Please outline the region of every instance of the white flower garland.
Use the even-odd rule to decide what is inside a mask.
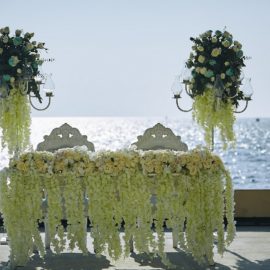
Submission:
[[[30,112],[30,107],[28,99],[26,95],[21,94],[22,89],[18,88],[12,88],[9,96],[4,99],[0,99],[0,128],[2,129],[2,133],[1,140],[2,148],[7,146],[9,154],[12,154],[16,152],[20,152],[26,149],[30,144],[30,127],[31,123]]]
[[[91,234],[94,240],[95,253],[100,254],[105,251],[115,260],[123,254],[128,256],[130,252],[130,240],[134,241],[136,252],[152,253],[161,257],[164,263],[169,264],[164,252],[165,243],[163,223],[166,218],[167,227],[172,228],[174,236],[178,236],[180,247],[191,253],[196,260],[201,263],[207,258],[208,262],[213,263],[214,231],[217,230],[218,252],[222,255],[226,246],[234,239],[235,229],[233,218],[234,209],[232,181],[220,158],[203,149],[196,149],[187,153],[168,151],[154,151],[138,152],[134,151],[104,152],[91,154],[82,151],[69,149],[59,151],[54,154],[43,152],[28,153],[21,155],[19,159],[12,159],[8,171],[1,172],[0,203],[0,209],[4,215],[4,221],[11,243],[11,260],[18,264],[26,263],[35,243],[38,250],[43,254],[44,250],[37,227],[37,220],[44,220],[41,205],[43,190],[47,196],[48,206],[47,211],[51,240],[54,250],[58,253],[64,250],[67,239],[71,250],[77,247],[85,253],[88,252],[85,242],[85,223],[87,215],[91,222]],[[122,247],[119,232],[123,219],[125,224],[124,246]],[[65,233],[60,221],[65,216],[68,221],[67,233]],[[228,221],[226,241],[224,237],[224,213]],[[152,221],[155,220],[156,238],[151,228]],[[156,197],[156,204],[151,204],[151,198],[154,193]],[[88,209],[85,209],[84,199],[88,199]]]

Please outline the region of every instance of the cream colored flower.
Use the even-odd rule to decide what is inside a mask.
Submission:
[[[211,56],[216,57],[220,55],[221,53],[221,48],[214,48],[211,53]]]
[[[205,59],[205,57],[201,55],[198,57],[198,62],[203,63],[204,63]]]
[[[203,46],[198,46],[197,49],[198,51],[203,52],[204,50]]]
[[[206,72],[208,70],[204,67],[202,68],[200,68],[200,72],[203,76]]]
[[[238,52],[240,49],[239,47],[235,46],[233,46],[233,48],[234,52]]]
[[[217,42],[217,38],[215,37],[212,38],[212,43],[216,43]]]
[[[34,48],[33,44],[29,43],[26,44],[26,49],[29,51],[33,49]]]
[[[225,79],[226,75],[223,73],[221,73],[220,77],[222,78],[220,79]]]
[[[226,40],[222,42],[222,45],[227,48],[231,45],[231,42],[228,40]]]
[[[200,69],[202,69],[200,67],[196,67],[195,71],[198,73],[200,73]]]

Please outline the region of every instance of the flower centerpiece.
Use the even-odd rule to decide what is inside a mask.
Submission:
[[[39,93],[39,87],[40,81],[36,80],[36,78],[39,74],[38,67],[44,62],[40,57],[39,50],[48,50],[44,47],[44,43],[39,43],[31,40],[35,33],[26,33],[23,35],[21,30],[16,30],[14,36],[11,36],[9,27],[0,29],[0,126],[2,130],[2,147],[7,146],[10,154],[25,149],[29,144],[30,130],[29,132],[31,122],[30,115],[30,107],[27,95],[35,96],[41,103],[41,97]]]
[[[226,31],[214,31],[209,30],[198,37],[190,39],[194,44],[189,58],[186,63],[186,67],[191,70],[191,76],[187,81],[183,81],[187,84],[189,95],[194,99],[193,108],[193,117],[203,128],[205,132],[205,139],[208,144],[211,144],[212,133],[213,129],[217,127],[220,131],[221,138],[223,143],[225,149],[228,143],[233,143],[235,140],[233,125],[235,120],[234,111],[238,106],[240,100],[250,100],[250,97],[244,95],[240,88],[242,83],[241,74],[241,69],[245,66],[244,62],[247,57],[244,56],[241,43],[233,39],[233,35]]]

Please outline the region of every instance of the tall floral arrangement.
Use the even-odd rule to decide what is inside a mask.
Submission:
[[[226,31],[212,31],[210,30],[195,38],[190,38],[194,44],[189,58],[186,63],[186,67],[191,70],[191,78],[187,81],[189,93],[194,100],[193,107],[193,118],[204,128],[206,143],[211,144],[211,135],[213,128],[218,128],[225,148],[227,147],[227,143],[234,142],[235,138],[233,130],[234,121],[235,121],[234,111],[238,106],[240,100],[249,100],[250,98],[246,97],[240,89],[241,83],[241,69],[245,66],[244,62],[246,58],[243,52],[241,43],[233,39],[233,35]]]
[[[27,94],[37,97],[41,103],[41,97],[39,93],[39,84],[35,77],[39,75],[38,67],[43,63],[38,50],[48,50],[44,47],[44,43],[39,43],[31,40],[35,33],[26,33],[23,35],[21,30],[16,30],[14,36],[10,35],[10,30],[8,26],[4,28],[0,29],[0,126],[2,130],[2,147],[7,146],[10,154],[24,149],[29,145],[30,125],[30,108]]]

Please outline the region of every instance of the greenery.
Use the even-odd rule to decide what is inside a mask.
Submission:
[[[243,52],[241,43],[233,39],[233,35],[226,31],[223,32],[218,30],[214,32],[210,30],[195,38],[191,37],[190,39],[194,44],[192,47],[192,51],[186,65],[191,70],[192,76],[189,87],[192,96],[195,97],[203,94],[205,90],[210,88],[214,90],[215,83],[218,77],[220,78],[225,90],[222,94],[221,99],[225,102],[231,99],[232,105],[238,106],[238,101],[245,99],[243,93],[239,88],[241,84],[240,76],[242,67],[245,66],[244,61],[246,58]]]
[[[5,98],[10,94],[11,89],[15,88],[20,91],[30,93],[39,99],[41,103],[41,97],[39,93],[39,87],[38,82],[34,79],[39,73],[38,66],[42,65],[43,61],[40,57],[39,50],[48,50],[44,47],[45,43],[39,43],[31,40],[35,33],[28,33],[22,34],[22,30],[15,30],[15,36],[10,36],[10,31],[9,27],[5,27],[0,30],[0,97]]]

